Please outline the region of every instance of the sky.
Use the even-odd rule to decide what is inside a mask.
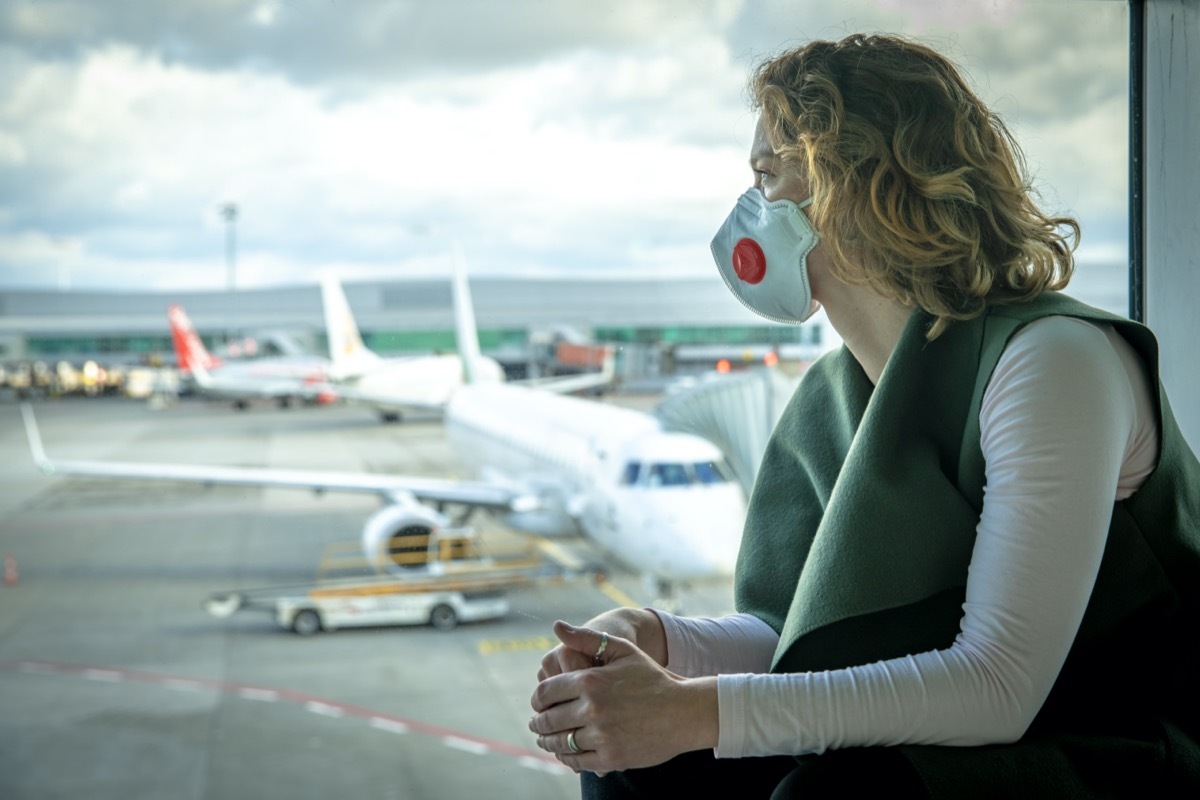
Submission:
[[[859,31],[906,33],[937,48],[964,67],[978,93],[1002,113],[1021,141],[1046,210],[1076,215],[1085,227],[1079,262],[1123,260],[1126,240],[1127,5],[1115,0],[286,0],[0,0],[0,289],[207,290],[230,287],[228,234],[235,233],[232,277],[238,288],[307,284],[330,272],[346,280],[447,275],[454,242],[461,246],[473,275],[655,277],[715,274],[707,243],[751,178],[745,161],[755,121],[744,86],[754,65],[782,48]],[[229,203],[238,209],[233,228],[220,211]]]

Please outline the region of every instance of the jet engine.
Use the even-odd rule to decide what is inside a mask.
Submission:
[[[362,536],[363,553],[368,563],[379,572],[401,573],[409,569],[423,568],[428,564],[431,545],[435,545],[436,532],[448,524],[447,518],[435,510],[415,502],[386,505],[370,517],[365,525]]]

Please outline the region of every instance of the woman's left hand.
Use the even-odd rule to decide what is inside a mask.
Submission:
[[[553,675],[538,683],[531,702],[536,713],[530,720],[529,729],[538,735],[537,744],[576,771],[588,770],[602,775],[609,771],[652,766],[687,751],[717,746],[717,691],[715,678],[685,679],[670,673],[626,639],[609,636],[602,655],[594,667]],[[553,630],[564,645],[590,658],[600,650],[603,634],[592,630],[572,627],[559,620]]]

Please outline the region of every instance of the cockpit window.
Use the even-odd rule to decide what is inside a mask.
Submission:
[[[627,462],[621,478],[621,484],[626,486],[641,485],[656,487],[663,486],[672,487],[699,484],[715,484],[728,482],[732,479],[730,471],[723,461],[710,461],[691,463],[653,463]]]
[[[694,464],[693,467],[697,480],[701,483],[708,484],[721,483],[726,482],[730,479],[727,471],[721,463],[712,461]]]
[[[674,464],[650,464],[648,484],[654,486],[687,486],[690,482],[688,472],[684,464],[672,463]]]

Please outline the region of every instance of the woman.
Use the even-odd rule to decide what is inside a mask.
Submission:
[[[846,344],[811,368],[772,436],[753,492],[735,582],[736,614],[716,620],[686,619],[647,609],[606,612],[579,629],[556,623],[561,645],[543,659],[530,724],[540,746],[583,774],[586,797],[672,796],[731,780],[743,796],[821,796],[822,791],[879,790],[894,796],[1167,796],[1200,791],[1197,621],[1200,617],[1200,465],[1184,443],[1158,384],[1155,339],[1145,328],[1060,295],[1072,272],[1076,222],[1043,214],[1032,201],[1016,143],[948,61],[926,47],[894,37],[856,35],[837,42],[814,42],[765,63],[751,85],[761,115],[750,159],[755,181],[713,241],[714,257],[731,290],[749,307],[777,321],[803,322],[820,303]]]

